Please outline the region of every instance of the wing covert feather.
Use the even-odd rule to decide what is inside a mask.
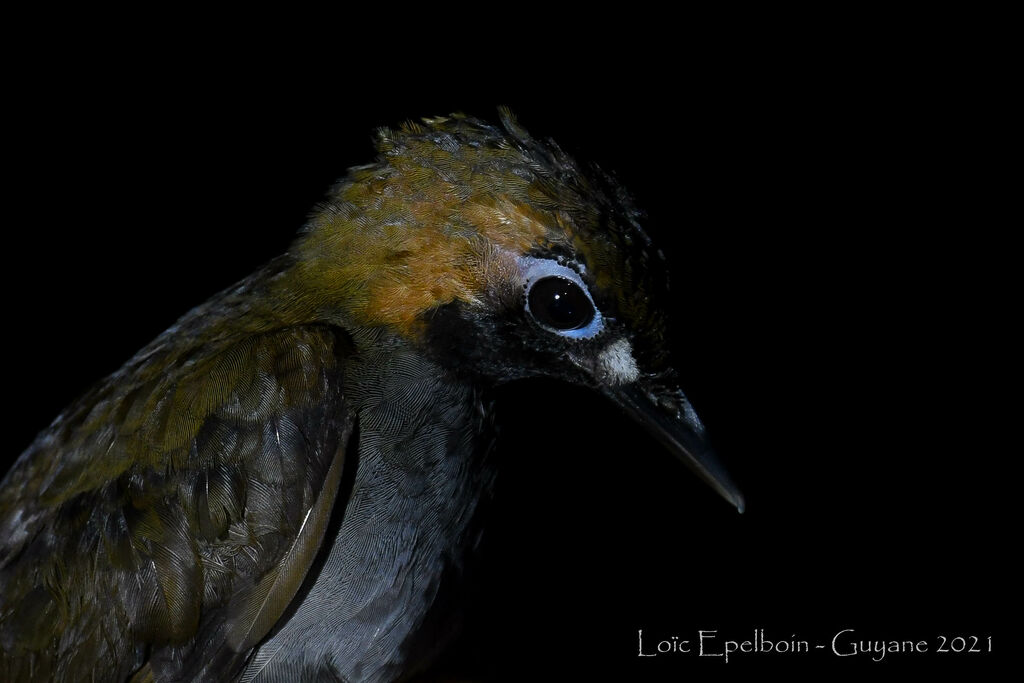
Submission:
[[[216,652],[242,666],[248,651],[266,635],[298,591],[323,539],[343,470],[345,450],[356,419],[341,390],[344,364],[353,347],[339,328],[310,325],[190,346],[169,332],[62,414],[18,460],[0,489],[0,679],[27,680],[30,674],[75,680],[125,680],[135,672],[156,681],[192,678],[205,655]]]
[[[299,589],[318,550],[329,520],[340,481],[344,457],[340,449],[330,467],[322,490],[314,505],[309,509],[294,541],[276,566],[248,590],[236,593],[230,602],[227,642],[235,652],[246,652],[257,644],[269,631],[279,619]]]

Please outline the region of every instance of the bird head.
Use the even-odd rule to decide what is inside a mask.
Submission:
[[[553,142],[533,139],[504,108],[498,127],[461,115],[428,119],[377,133],[378,163],[352,169],[311,218],[293,249],[301,299],[322,318],[334,318],[348,327],[383,329],[414,345],[458,377],[491,385],[536,375],[557,378],[602,392],[637,420],[742,512],[743,498],[708,446],[704,428],[679,387],[670,359],[663,302],[668,286],[665,259],[641,226],[641,216],[624,190],[599,169],[583,169]]]

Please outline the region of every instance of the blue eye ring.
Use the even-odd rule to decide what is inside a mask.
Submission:
[[[551,259],[542,259],[530,257],[520,257],[519,262],[520,270],[523,276],[526,311],[537,324],[547,331],[571,339],[587,339],[595,336],[603,330],[604,325],[602,316],[587,287],[576,271]],[[560,329],[550,315],[544,312],[531,310],[531,293],[534,286],[543,281],[548,281],[553,277],[575,286],[589,304],[593,316],[581,316],[579,325],[566,329]],[[576,304],[584,301],[580,299]]]

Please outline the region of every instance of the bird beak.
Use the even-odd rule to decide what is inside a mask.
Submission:
[[[645,386],[642,380],[615,387],[607,387],[604,392],[724,498],[736,507],[739,513],[743,513],[745,505],[743,497],[720,461],[708,444],[703,425],[681,390]]]

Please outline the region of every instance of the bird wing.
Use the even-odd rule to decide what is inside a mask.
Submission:
[[[157,342],[60,416],[19,459],[0,489],[0,679],[58,678],[62,680],[125,679],[135,671],[158,680],[190,680],[216,670],[219,678],[243,665],[247,654],[277,622],[298,591],[322,542],[341,480],[346,448],[356,421],[342,389],[344,362],[353,347],[343,331],[329,326],[299,326],[232,339]]]

